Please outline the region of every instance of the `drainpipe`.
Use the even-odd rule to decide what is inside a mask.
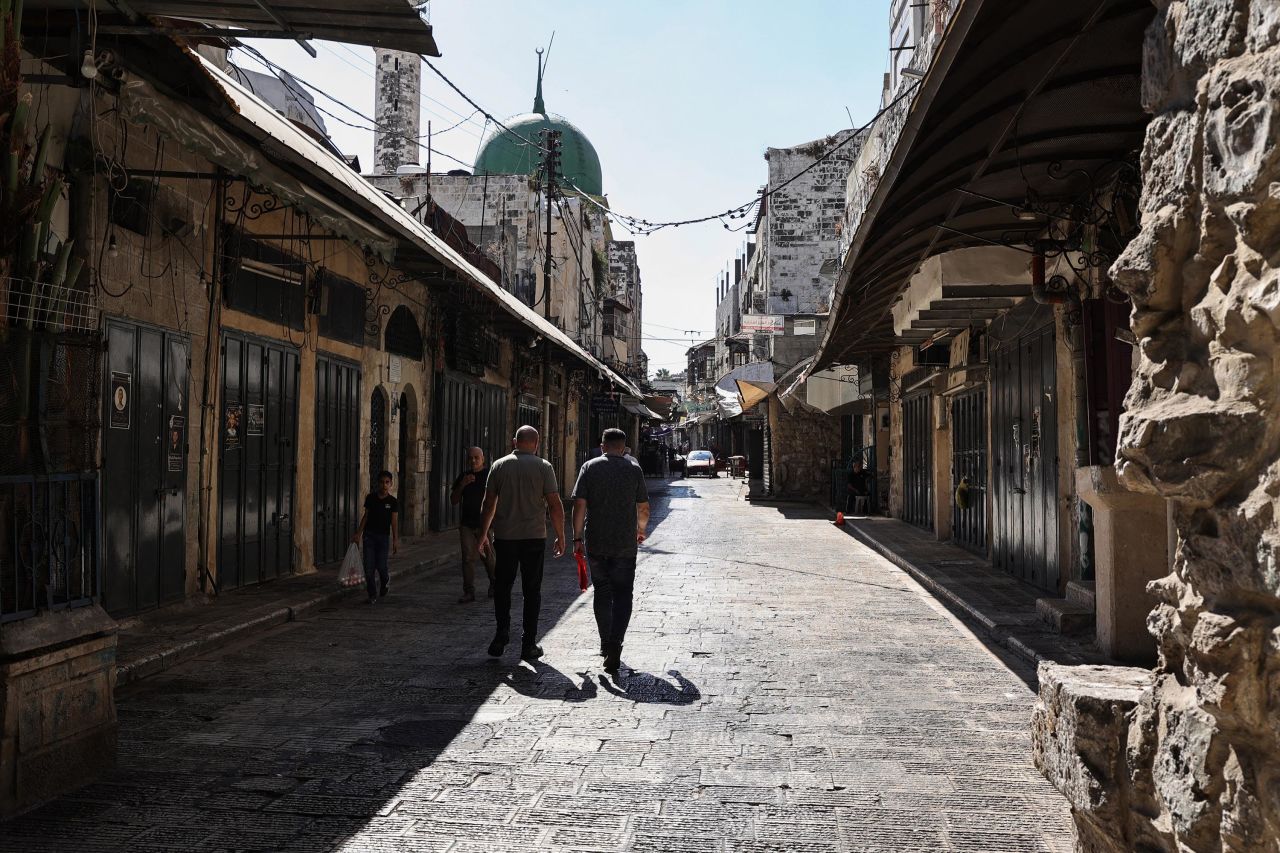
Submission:
[[[1046,279],[1046,260],[1043,243],[1036,242],[1031,264],[1032,284],[1032,297],[1037,304],[1069,304],[1078,310],[1081,301],[1078,293],[1072,288],[1068,287],[1060,291],[1048,291]]]

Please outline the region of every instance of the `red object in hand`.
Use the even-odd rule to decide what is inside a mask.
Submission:
[[[576,553],[576,557],[578,572],[578,577],[581,590],[585,592],[588,588],[589,584],[589,577],[586,559],[582,553]]]

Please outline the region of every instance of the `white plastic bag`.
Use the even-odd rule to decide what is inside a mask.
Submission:
[[[361,550],[359,544],[351,543],[347,551],[339,572],[339,584],[345,587],[358,586],[364,582],[364,576]]]

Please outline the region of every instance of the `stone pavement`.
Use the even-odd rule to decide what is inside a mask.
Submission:
[[[117,635],[117,685],[123,686],[272,627],[302,618],[322,607],[344,600],[364,597],[364,587],[343,588],[337,584],[338,564],[333,564],[305,574],[294,575],[204,598],[195,598],[123,621]],[[457,534],[452,532],[402,538],[400,551],[389,567],[391,578],[403,578],[440,568],[451,568],[458,558]]]
[[[492,615],[484,604],[457,606],[460,581],[443,570],[393,586],[390,598],[372,606],[348,600],[132,685],[119,695],[120,765],[110,777],[0,828],[0,849],[31,851],[181,850],[414,851],[766,851],[911,850],[1070,851],[1074,842],[1065,802],[1031,766],[1028,730],[1034,674],[1000,647],[988,648],[899,569],[828,523],[817,508],[751,506],[738,499],[738,484],[721,481],[673,482],[654,501],[655,528],[640,562],[637,607],[619,679],[602,675],[588,593],[579,595],[571,560],[549,562],[544,590],[544,661],[534,666],[485,656]]]
[[[992,640],[1035,665],[1042,661],[1070,665],[1116,663],[1097,648],[1091,636],[1077,638],[1055,632],[1038,616],[1036,603],[1038,598],[1049,594],[995,568],[988,562],[951,543],[938,541],[932,534],[897,519],[881,517],[846,518],[845,529],[853,536],[905,570],[936,598]]]

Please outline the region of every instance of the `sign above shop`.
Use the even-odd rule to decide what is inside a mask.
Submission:
[[[749,314],[742,316],[741,327],[743,332],[758,334],[783,334],[785,330],[785,318],[780,315],[757,315]]]

